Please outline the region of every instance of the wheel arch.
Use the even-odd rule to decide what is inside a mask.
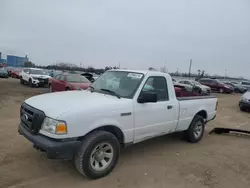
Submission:
[[[78,138],[78,140],[82,140],[85,136],[92,133],[96,131],[103,130],[101,131],[106,131],[114,135],[118,140],[121,145],[124,145],[125,141],[125,139],[124,135],[122,131],[119,127],[112,125],[105,125],[98,127],[94,129],[89,132],[84,136]]]
[[[202,117],[206,120],[208,116],[206,110],[200,110],[200,111],[196,113],[194,117],[198,115]]]

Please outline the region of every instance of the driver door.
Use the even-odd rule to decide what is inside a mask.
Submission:
[[[154,77],[149,77],[140,93],[148,91],[156,92],[157,96],[157,103],[140,103],[136,100],[134,105],[135,121],[135,139],[134,137],[135,142],[139,142],[153,137],[166,134],[172,132],[176,129],[178,116],[178,109],[177,100],[171,101],[168,96],[168,89],[166,79],[165,77],[156,76]]]

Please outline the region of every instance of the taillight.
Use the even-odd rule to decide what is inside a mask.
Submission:
[[[218,105],[218,101],[216,102],[216,106],[215,110],[217,111]]]

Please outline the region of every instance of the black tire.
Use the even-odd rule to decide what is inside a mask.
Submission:
[[[24,79],[23,81],[22,77],[20,77],[20,84],[24,84]]]
[[[87,135],[86,135],[82,142],[82,144],[80,148],[76,154],[74,158],[74,162],[77,170],[84,176],[85,176],[90,179],[96,179],[101,178],[109,174],[113,169],[116,165],[119,158],[120,150],[120,145],[116,137],[112,134],[108,132],[104,131],[95,131],[91,133]],[[111,145],[113,149],[113,157],[110,163],[107,167],[108,168],[101,170],[103,171],[97,171],[92,168],[90,160],[93,151],[100,143],[107,143]]]
[[[205,126],[205,122],[203,117],[199,115],[196,115],[192,121],[187,131],[185,131],[185,136],[187,141],[191,143],[195,143],[199,142],[202,138],[204,133]],[[201,132],[200,132],[199,136],[196,135],[195,130],[197,123],[200,123],[201,128]]]
[[[65,91],[69,91],[70,89],[71,88],[67,87],[66,86]]]
[[[219,91],[219,93],[224,93],[224,89],[222,88],[220,88]]]
[[[32,81],[33,80],[29,79],[29,86],[31,87],[35,86],[32,84]]]
[[[49,92],[53,92],[52,89],[51,83],[48,84]]]

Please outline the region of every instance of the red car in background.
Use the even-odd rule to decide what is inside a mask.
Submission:
[[[209,86],[212,89],[210,90],[216,91],[220,93],[229,93],[229,94],[234,92],[234,88],[228,85],[227,85],[221,81],[216,79],[204,78],[200,79],[199,82],[203,85]]]
[[[54,92],[72,90],[84,90],[88,88],[91,83],[87,78],[81,75],[75,74],[59,74],[54,77],[56,78],[51,78],[49,84],[50,92]]]
[[[13,79],[14,78],[20,79],[20,75],[18,74],[23,70],[19,69],[14,69],[10,71],[10,75]]]

